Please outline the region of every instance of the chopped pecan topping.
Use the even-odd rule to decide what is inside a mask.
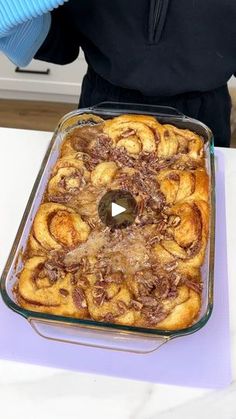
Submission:
[[[160,240],[160,235],[156,235],[156,236],[151,237],[147,243],[147,244],[151,246],[159,242],[160,242],[161,238]]]
[[[125,314],[125,313],[127,310],[127,306],[124,301],[121,301],[121,300],[117,302],[117,306],[119,311],[119,315],[121,315]]]
[[[193,243],[192,244],[187,250],[186,252],[188,256],[188,257],[192,257],[196,255],[199,251],[201,246],[201,244],[199,240]]]
[[[51,261],[47,261],[44,266],[44,268],[46,275],[49,279],[52,284],[53,284],[59,280],[59,279],[64,277],[65,275],[65,271],[64,273],[60,266],[57,266],[55,262]]]
[[[162,305],[161,304],[154,307],[149,308],[145,307],[142,309],[142,313],[147,322],[147,324],[151,326],[155,326],[156,325],[167,317],[168,314],[169,313],[164,310]]]
[[[186,281],[186,285],[194,291],[199,294],[201,294],[203,286],[203,284],[201,283],[197,283],[192,281],[188,281],[187,283]]]
[[[78,287],[75,287],[72,293],[72,297],[75,305],[77,307],[80,309],[85,309],[87,306],[87,304],[84,292],[82,288],[77,286]]]
[[[168,179],[179,182],[180,181],[180,177],[178,173],[173,172],[168,175]]]
[[[131,299],[130,306],[130,307],[136,309],[134,310],[140,311],[142,309],[143,305],[140,301],[132,300]]]
[[[112,283],[112,282],[117,284],[121,284],[123,282],[124,278],[124,274],[120,271],[116,272],[113,273],[109,274],[108,274],[104,277],[104,281],[108,283]]]
[[[189,288],[196,292],[196,293],[201,294],[203,286],[202,282],[201,282],[196,279],[187,276],[182,278],[182,282]]]
[[[87,222],[91,229],[95,229],[96,228],[96,224],[91,220],[87,220]]]
[[[156,302],[156,300],[160,301],[164,299],[169,298],[170,294],[171,293],[176,295],[176,284],[179,284],[180,278],[177,279],[176,273],[171,271],[165,271],[157,268],[156,271],[152,270],[142,271],[136,273],[135,280],[137,281],[138,285],[139,296],[138,300],[144,305],[144,301],[149,301],[142,298],[145,297],[152,297]],[[152,303],[155,304],[153,300],[150,300],[150,304]]]
[[[159,277],[156,283],[154,294],[159,300],[167,298],[168,295],[171,288],[171,282],[169,277],[165,276],[163,277]]]
[[[170,262],[164,265],[164,270],[168,272],[170,272],[174,270],[178,267],[178,262],[176,261],[172,261],[174,262]]]
[[[90,155],[93,160],[93,161],[98,163],[100,161],[109,160],[109,157],[112,144],[111,141],[108,136],[104,134],[99,134],[96,139],[96,143],[94,147],[90,150]]]
[[[179,216],[171,215],[168,220],[168,221],[169,226],[176,228],[180,223],[181,222],[181,218]]]
[[[48,200],[51,202],[60,203],[64,204],[62,203],[68,203],[72,198],[73,197],[69,194],[64,194],[60,195],[50,195],[48,198]]]
[[[182,170],[196,170],[197,168],[202,166],[202,162],[200,161],[199,163],[199,161],[188,158],[187,160],[176,160],[172,162],[172,167],[173,169]]]
[[[117,147],[110,149],[110,156],[109,156],[111,161],[116,161],[122,168],[122,166],[131,167],[135,167],[135,159],[129,155],[127,151],[122,147],[117,148]]]
[[[60,294],[64,297],[67,297],[69,295],[69,291],[65,289],[61,288],[59,290]]]
[[[115,316],[111,313],[107,313],[104,317],[103,319],[105,322],[110,323],[114,322],[115,318]]]
[[[72,275],[71,278],[71,283],[72,285],[76,285],[78,282],[78,278],[74,275]]]
[[[94,303],[99,306],[103,305],[103,304],[107,299],[107,294],[106,287],[105,289],[106,283],[103,281],[97,281],[94,287],[92,292],[93,298]]]
[[[179,284],[181,280],[181,275],[177,273],[174,273],[173,284],[173,285],[177,287]]]
[[[158,304],[158,302],[156,298],[149,296],[142,296],[141,298],[140,296],[140,301],[144,307],[156,307]]]
[[[137,272],[135,278],[138,284],[138,287],[140,296],[142,296],[149,295],[151,291],[155,288],[156,281],[156,277],[149,271],[139,271],[141,272]]]
[[[71,265],[67,265],[65,268],[65,270],[69,273],[75,273],[80,269],[80,265],[79,263],[75,263]]]

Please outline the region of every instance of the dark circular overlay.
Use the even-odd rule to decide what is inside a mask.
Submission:
[[[105,225],[110,227],[113,229],[118,229],[125,228],[133,224],[137,215],[138,210],[137,203],[135,199],[129,192],[122,190],[113,190],[106,193],[99,202],[98,209],[99,216],[101,220]],[[125,210],[119,214],[112,216],[112,204],[116,204],[124,208]]]

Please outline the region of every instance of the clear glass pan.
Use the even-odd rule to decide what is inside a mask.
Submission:
[[[83,345],[140,353],[147,353],[155,350],[170,339],[187,335],[195,332],[204,326],[210,317],[213,307],[214,257],[215,235],[215,188],[213,135],[209,128],[200,122],[185,116],[172,108],[144,105],[113,103],[105,102],[93,107],[74,111],[62,118],[53,136],[43,161],[28,202],[19,228],[1,279],[1,292],[3,299],[7,306],[27,319],[35,330],[42,336],[51,339]],[[35,215],[40,204],[52,169],[58,157],[61,144],[66,134],[78,124],[78,116],[83,113],[90,113],[100,116],[105,119],[128,113],[153,115],[162,123],[172,124],[180,128],[187,128],[201,135],[205,141],[206,166],[209,175],[210,205],[211,210],[209,242],[206,253],[205,262],[202,268],[203,288],[202,308],[198,319],[190,328],[172,331],[124,326],[87,320],[83,320],[29,311],[19,306],[15,300],[13,292],[13,286],[17,279],[17,274],[21,271],[23,264],[22,255],[26,247],[28,238]]]

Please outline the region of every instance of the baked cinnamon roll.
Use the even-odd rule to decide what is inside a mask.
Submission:
[[[85,114],[75,120],[61,147],[61,152],[50,176],[43,200],[34,219],[25,256],[25,263],[16,285],[16,293],[19,304],[30,310],[109,323],[155,329],[172,330],[187,328],[197,320],[201,307],[203,281],[201,271],[204,262],[209,233],[209,181],[204,158],[204,143],[201,137],[190,131],[159,123],[154,117],[142,115],[124,115],[108,120]],[[135,215],[126,228],[116,229],[100,220],[98,209],[101,200],[107,192],[116,190],[129,192],[135,204]]]
[[[146,116],[136,115],[122,115],[122,116],[106,121],[104,125],[104,133],[111,139],[114,146],[117,147],[122,147],[126,149],[128,153],[136,155],[140,154],[142,151],[150,153],[156,151],[155,129],[158,124],[155,118]]]
[[[90,178],[90,174],[86,168],[83,159],[83,153],[79,153],[64,157],[58,160],[53,170],[51,178],[48,184],[47,195],[49,201],[61,203],[73,202],[73,198],[85,187],[88,182]]]
[[[131,299],[131,294],[124,280],[123,272],[116,272],[114,273],[108,274],[103,278],[99,280],[93,276],[88,277],[90,284],[85,291],[85,293],[87,300],[89,313],[92,318],[98,321],[111,322],[118,324],[133,325],[135,322],[135,311],[130,307]]]
[[[28,259],[20,275],[17,289],[18,299],[23,307],[33,311],[37,311],[47,313],[53,313],[59,315],[83,318],[88,316],[87,305],[85,297],[81,292],[80,298],[78,298],[78,290],[73,281],[73,274],[65,272],[62,267],[43,257],[36,256]]]
[[[170,264],[163,269],[159,266],[140,271],[127,279],[127,283],[133,294],[132,306],[135,307],[136,324],[143,327],[155,327],[159,329],[173,330],[188,327],[198,315],[201,305],[201,287],[200,274],[199,270],[189,268],[184,270],[176,269],[177,265]]]
[[[168,124],[163,126],[165,130],[164,133],[164,138],[167,144],[171,140],[172,142],[174,138],[178,145],[178,152],[183,154],[187,154],[190,158],[195,159],[202,159],[204,152],[204,142],[202,138],[195,133],[189,130],[183,129],[178,128]]]
[[[118,170],[118,168],[115,162],[102,162],[95,167],[91,174],[91,181],[94,186],[99,187],[105,186],[110,184]]]
[[[208,176],[205,170],[200,168],[194,171],[166,169],[160,171],[157,176],[157,181],[159,182],[161,191],[165,197],[167,204],[174,204],[180,201],[187,200],[189,201],[200,200],[208,201],[208,187],[209,181]]]
[[[66,137],[62,144],[61,151],[61,157],[68,155],[74,154],[76,152],[88,152],[94,145],[96,141],[97,135],[103,133],[103,119],[95,115],[89,114],[80,115],[76,122],[80,124],[70,132]]]
[[[209,213],[208,203],[201,201],[196,201],[194,202],[186,202],[177,204],[169,208],[165,213],[166,218],[163,224],[161,233],[159,236],[160,242],[154,245],[154,256],[156,260],[161,266],[176,261],[182,265],[194,267],[199,267],[203,264],[208,237]]]
[[[51,203],[45,203],[40,206],[35,218],[31,235],[31,245],[33,242],[34,249],[37,247],[45,251],[52,250],[59,250],[63,248],[72,248],[87,240],[90,232],[90,228],[88,224],[82,220],[81,216],[72,209],[61,204]]]

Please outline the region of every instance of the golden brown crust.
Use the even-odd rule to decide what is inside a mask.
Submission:
[[[197,201],[193,202],[185,202],[169,208],[167,213],[171,218],[171,224],[168,229],[173,239],[166,240],[162,240],[153,247],[155,260],[162,266],[166,264],[174,261],[178,258],[180,266],[199,267],[203,264],[208,238],[209,214],[209,205],[204,201]]]
[[[118,168],[115,162],[102,162],[97,165],[91,173],[91,183],[96,187],[101,187],[111,183],[116,174],[118,170]]]
[[[174,204],[180,201],[191,201],[202,200],[208,202],[208,189],[209,181],[208,176],[205,170],[201,168],[194,171],[188,171],[169,169],[162,170],[157,176],[157,180],[160,184],[160,190],[165,196],[168,204]]]
[[[81,242],[86,241],[89,234],[90,228],[81,218],[79,214],[72,209],[61,204],[51,203],[43,203],[40,207],[36,215],[33,226],[33,233],[36,240],[44,249],[49,250],[53,249],[55,250],[59,250],[64,246],[69,248],[74,247]]]
[[[65,196],[73,196],[78,194],[85,186],[88,182],[90,178],[90,173],[86,168],[83,159],[83,153],[75,153],[72,155],[66,156],[58,160],[56,164],[53,169],[52,175],[49,181],[47,191],[47,200],[59,200]]]
[[[50,271],[45,264],[48,260],[44,257],[34,257],[27,260],[23,270],[20,275],[17,287],[20,302],[23,307],[33,311],[37,311],[47,313],[51,313],[59,315],[85,318],[88,314],[86,300],[82,301],[81,306],[75,304],[73,295],[75,288],[72,284],[72,275],[69,273],[65,273],[61,270]],[[48,275],[49,272],[53,272],[54,276],[50,274],[51,276]]]
[[[180,151],[184,150],[188,155],[190,158],[197,159],[201,159],[203,156],[204,148],[204,144],[202,139],[195,133],[189,130],[185,129],[180,129],[172,125],[167,125],[162,126],[165,128],[165,138],[171,138],[172,140],[175,139],[178,144],[178,150]]]
[[[44,198],[35,217],[29,238],[25,264],[16,285],[18,303],[29,310],[71,317],[92,319],[97,321],[167,330],[174,330],[186,328],[196,321],[201,308],[201,291],[202,287],[201,268],[204,261],[209,232],[209,181],[205,166],[203,140],[195,133],[169,125],[162,125],[154,117],[143,115],[124,115],[105,121],[92,115],[80,115],[77,127],[72,129],[63,141],[60,157],[53,168]],[[138,211],[134,224],[126,229],[114,231],[103,225],[98,214],[98,204],[107,191],[117,189],[129,191],[136,199]]]
[[[61,149],[61,155],[62,157],[73,154],[76,152],[86,152],[90,150],[94,143],[95,137],[98,133],[102,133],[103,127],[103,119],[94,115],[89,114],[80,115],[80,119],[76,123],[82,123],[82,125],[74,128],[72,132],[68,134],[62,144]]]
[[[171,313],[167,316],[165,320],[159,322],[158,327],[159,329],[170,330],[184,329],[191,325],[198,315],[201,307],[201,299],[198,293],[190,289],[188,292],[188,298],[184,302],[176,304],[172,309]]]
[[[108,283],[105,287],[97,282],[92,286],[88,287],[85,292],[87,300],[89,312],[92,318],[98,321],[103,320],[111,321],[112,318],[116,323],[120,324],[133,325],[135,322],[135,313],[133,309],[126,309],[130,304],[131,300],[131,296],[130,292],[125,283],[121,284],[112,283]],[[102,301],[104,297],[104,302]]]
[[[131,154],[135,155],[141,153],[142,151],[150,153],[155,151],[156,147],[155,134],[151,128],[159,125],[155,119],[156,118],[134,115],[130,115],[128,116],[124,115],[113,119],[106,121],[104,125],[104,133],[108,135],[111,139],[115,147],[123,147]]]

